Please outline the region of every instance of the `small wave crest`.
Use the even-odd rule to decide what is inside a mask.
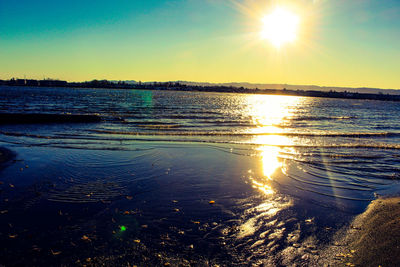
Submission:
[[[101,133],[105,134],[128,135],[164,135],[187,136],[252,136],[275,135],[283,136],[304,137],[352,137],[356,138],[379,137],[400,137],[400,132],[380,132],[366,133],[362,132],[354,133],[346,133],[334,132],[330,133],[296,132],[278,132],[280,133],[268,132],[255,133],[249,132],[238,132],[216,131],[179,131],[159,132],[161,131],[153,132],[129,131],[100,130],[88,130],[91,132]]]
[[[30,145],[35,146],[61,146],[67,148],[71,145],[75,149],[77,145],[83,149],[90,149],[94,146],[99,146],[105,149],[105,146],[112,145],[113,150],[118,149],[118,143],[122,150],[126,149],[127,142],[141,142],[194,143],[225,144],[237,144],[251,146],[259,146],[259,145],[280,147],[303,148],[334,149],[381,149],[400,150],[400,144],[395,142],[383,142],[372,139],[374,138],[400,135],[400,133],[362,133],[346,134],[278,133],[243,133],[221,132],[171,131],[131,131],[98,130],[90,129],[83,133],[57,133],[53,134],[33,133],[26,133],[6,131],[0,131],[0,135],[8,137],[0,140],[5,143]],[[291,142],[275,143],[271,142],[257,141],[257,136],[281,136],[302,138]],[[321,138],[313,142],[305,142],[303,138]],[[360,137],[371,138],[371,141],[361,141]],[[335,139],[339,137],[348,137],[352,139]],[[331,143],[329,138],[335,138]]]
[[[357,119],[357,117],[351,116],[299,116],[297,117],[285,118],[286,120],[299,121],[315,121],[332,120],[348,120]]]

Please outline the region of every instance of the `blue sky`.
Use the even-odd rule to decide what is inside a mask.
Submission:
[[[185,80],[219,82],[241,82],[311,84],[341,86],[362,86],[392,88],[400,88],[400,77],[397,64],[400,60],[400,1],[354,0],[296,0],[269,1],[249,0],[186,0],[164,1],[157,0],[135,1],[129,0],[111,1],[100,0],[94,1],[27,1],[0,1],[0,79],[24,75],[35,78],[49,77],[71,80],[88,80],[96,78],[148,80]],[[295,6],[300,13],[304,33],[297,43],[278,51],[257,38],[261,16],[271,5]]]

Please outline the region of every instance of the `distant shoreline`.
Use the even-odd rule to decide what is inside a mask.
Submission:
[[[251,89],[242,87],[210,85],[205,86],[197,85],[188,85],[176,82],[167,82],[161,83],[157,82],[151,83],[144,83],[130,84],[122,82],[113,82],[105,80],[95,80],[88,82],[79,82],[79,83],[54,80],[27,80],[20,79],[16,80],[10,80],[6,81],[0,80],[0,86],[15,87],[26,87],[49,88],[64,88],[97,89],[115,89],[138,90],[176,91],[212,92],[217,93],[233,93],[254,94],[277,95],[326,98],[349,99],[374,100],[385,101],[391,101],[400,102],[400,95],[395,95],[379,93],[377,94],[369,93],[326,91],[305,90],[281,89]]]

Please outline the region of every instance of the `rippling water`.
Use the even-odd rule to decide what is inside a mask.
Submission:
[[[400,165],[400,103],[372,101],[259,95],[127,90],[39,88],[13,88],[1,87],[0,92],[0,112],[29,113],[44,113],[99,114],[103,119],[102,123],[82,124],[0,125],[0,144],[18,152],[17,161],[0,173],[2,203],[0,207],[2,219],[0,241],[7,248],[1,255],[7,258],[6,263],[24,262],[18,253],[31,253],[39,265],[49,262],[69,264],[72,260],[81,263],[90,258],[89,262],[157,264],[243,265],[252,264],[288,265],[294,263],[306,265],[317,262],[319,248],[328,243],[336,230],[347,223],[352,216],[363,211],[366,205],[379,194],[387,195],[399,193]],[[22,251],[17,253],[13,248],[24,243]],[[27,224],[23,222],[28,215],[32,220]],[[44,233],[28,235],[34,231]],[[121,224],[128,230],[121,231]]]

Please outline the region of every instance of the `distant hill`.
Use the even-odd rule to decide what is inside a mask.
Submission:
[[[388,89],[366,88],[330,87],[325,87],[310,85],[267,84],[235,83],[205,83],[181,81],[157,82],[138,82],[133,80],[123,81],[96,80],[81,82],[69,82],[65,81],[48,79],[44,80],[22,79],[12,79],[8,80],[0,80],[0,85],[9,86],[51,87],[93,88],[122,89],[138,89],[161,90],[193,91],[206,92],[235,93],[285,95],[309,97],[322,97],[335,98],[358,99],[365,99],[387,101],[396,101],[400,102],[400,90]]]
[[[300,85],[278,84],[259,84],[243,82],[241,83],[211,83],[201,82],[179,81],[175,81],[183,84],[196,86],[229,86],[241,88],[240,87],[251,89],[277,89],[300,90],[309,91],[307,90],[318,91],[323,91],[327,92],[331,91],[342,92],[346,91],[349,92],[368,93],[377,94],[381,93],[385,94],[400,95],[400,89],[389,89],[371,88],[363,87],[359,88],[341,87],[318,86],[314,85]]]
[[[374,88],[362,87],[358,88],[346,87],[333,87],[327,86],[305,85],[276,84],[264,84],[243,82],[219,83],[198,82],[184,81],[171,81],[169,82],[184,84],[190,86],[230,86],[239,88],[241,87],[249,89],[276,89],[281,90],[285,89],[292,90],[300,90],[309,91],[307,90],[329,92],[329,91],[344,92],[346,91],[352,93],[356,92],[359,93],[364,93],[377,94],[381,93],[383,94],[400,95],[400,89],[386,89]],[[133,80],[126,80],[122,82],[133,85],[140,82]],[[155,82],[142,82],[142,84],[152,84]],[[111,81],[114,82],[119,82],[117,81]]]

